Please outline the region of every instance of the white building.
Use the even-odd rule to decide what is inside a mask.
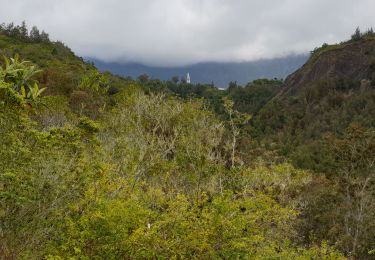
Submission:
[[[187,73],[186,80],[186,81],[189,85],[191,82],[190,76],[189,73]]]

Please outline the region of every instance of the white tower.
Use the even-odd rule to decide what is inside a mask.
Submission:
[[[187,73],[186,80],[186,81],[189,85],[191,82],[190,76],[189,73]]]

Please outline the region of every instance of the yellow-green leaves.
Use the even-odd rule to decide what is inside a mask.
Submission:
[[[45,87],[40,89],[37,82],[33,78],[36,74],[40,72],[36,67],[29,62],[20,60],[19,56],[15,54],[15,57],[9,59],[6,57],[4,57],[4,62],[5,64],[3,68],[0,68],[0,89],[4,89],[5,91],[1,96],[0,92],[0,98],[2,97],[6,100],[20,104],[33,101],[34,102],[38,99],[41,94],[45,91]]]
[[[223,100],[225,111],[227,113],[228,117],[228,122],[231,133],[231,138],[227,141],[226,148],[229,151],[230,155],[230,164],[232,168],[236,166],[237,162],[241,162],[240,158],[236,155],[237,144],[238,142],[238,138],[240,134],[240,126],[245,124],[251,119],[251,115],[245,114],[247,113],[242,113],[234,109],[234,101],[228,98],[226,96]]]
[[[100,126],[98,123],[86,117],[81,117],[78,126],[89,133],[94,133],[99,132]]]
[[[163,95],[146,95],[138,89],[134,89],[117,94],[115,98],[118,103],[111,113],[106,115],[106,128],[99,136],[112,162],[119,165],[119,171],[136,182],[143,180],[154,180],[156,184],[167,182],[169,185],[193,192],[207,184],[206,180],[211,178],[223,165],[220,159],[219,146],[222,139],[223,125],[213,114],[205,109],[203,103],[196,101],[182,102],[174,98],[167,97]]]
[[[39,96],[46,90],[46,88],[42,88],[40,89],[37,83],[34,82],[33,86],[29,88],[29,91],[26,97],[31,100],[36,101]]]
[[[41,259],[271,259],[340,259],[336,251],[326,245],[309,248],[293,244],[296,232],[292,224],[299,214],[291,197],[299,194],[300,190],[310,183],[310,175],[285,164],[268,167],[261,165],[252,169],[244,166],[227,167],[223,154],[223,141],[224,124],[198,100],[183,101],[162,95],[147,95],[135,86],[115,95],[112,110],[104,114],[96,121],[88,117],[74,115],[69,121],[65,118],[58,124],[37,124],[31,120],[25,110],[14,110],[9,106],[0,112],[0,252],[7,257]],[[67,99],[49,97],[45,103],[48,113],[57,114],[67,109]],[[43,90],[36,87],[27,88],[23,85],[17,93],[24,98],[38,97]]]
[[[108,89],[108,80],[106,76],[96,70],[93,70],[89,72],[81,79],[80,85],[79,87],[84,90],[84,89],[88,89],[98,93],[105,94]]]

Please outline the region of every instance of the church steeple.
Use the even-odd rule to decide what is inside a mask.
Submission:
[[[189,73],[187,73],[186,80],[186,81],[189,85],[191,82],[190,76]]]

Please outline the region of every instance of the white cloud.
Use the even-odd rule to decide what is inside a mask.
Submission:
[[[48,32],[52,39],[61,40],[71,47],[78,55],[94,57],[106,61],[130,61],[162,66],[187,64],[205,61],[240,61],[281,56],[292,52],[297,53],[306,52],[325,42],[329,43],[346,40],[357,25],[364,29],[375,25],[375,1],[369,0],[233,0],[73,0],[0,0],[0,17],[5,22],[26,20],[28,24],[34,24]]]

